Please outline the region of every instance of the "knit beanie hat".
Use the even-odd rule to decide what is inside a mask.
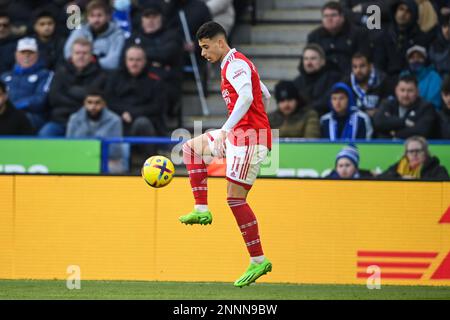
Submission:
[[[344,158],[350,159],[357,169],[359,166],[359,152],[357,146],[353,144],[349,144],[341,149],[341,151],[337,154],[336,159],[336,163],[337,163],[339,159]]]

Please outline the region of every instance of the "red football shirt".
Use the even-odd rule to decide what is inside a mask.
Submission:
[[[257,70],[253,63],[244,55],[232,48],[223,60],[221,66],[221,87],[222,95],[228,108],[228,115],[231,114],[238,98],[238,92],[245,84],[250,83],[252,88],[253,101],[248,111],[238,123],[231,131],[229,137],[230,141],[235,145],[261,144],[266,146],[271,149],[272,136],[269,122],[263,101],[259,75]]]

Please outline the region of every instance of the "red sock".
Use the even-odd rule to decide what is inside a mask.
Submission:
[[[201,156],[194,152],[194,150],[187,144],[183,144],[183,159],[185,164],[188,171],[190,181],[195,200],[195,205],[207,205],[207,170],[206,165],[203,160]]]
[[[262,247],[260,240],[257,221],[256,217],[244,198],[228,198],[227,200],[230,207],[233,213],[238,224],[247,247],[247,249],[251,257],[255,257],[264,255]]]

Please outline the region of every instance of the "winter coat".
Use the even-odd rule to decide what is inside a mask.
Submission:
[[[17,38],[12,36],[2,39],[0,39],[0,74],[11,70],[13,67],[15,63],[15,53],[17,45]]]
[[[233,4],[233,0],[202,0],[207,6],[214,21],[218,23],[223,26],[227,33],[229,34],[231,30],[234,25],[235,17],[235,13]]]
[[[357,108],[352,91],[345,83],[337,83],[332,90],[339,89],[347,91],[348,100],[349,100],[345,115],[338,115],[331,106],[331,96],[329,104],[331,111],[320,118],[321,137],[335,141],[341,139],[349,140],[362,139],[370,140],[371,139],[373,132],[371,121],[368,115]]]
[[[434,70],[433,66],[427,66],[429,67],[424,67],[414,73],[418,81],[419,95],[426,101],[432,103],[435,109],[441,109],[441,88],[442,80],[439,74]]]
[[[418,8],[416,2],[413,0],[395,0],[391,6],[390,12],[392,21],[390,26],[385,30],[379,38],[374,48],[374,52],[373,56],[376,67],[391,75],[395,75],[399,74],[401,70],[407,69],[408,65],[406,57],[406,53],[409,48],[415,45],[420,45],[427,48],[432,39],[420,30],[418,23]],[[405,30],[400,30],[395,22],[395,14],[397,7],[401,4],[407,5],[412,14],[412,21],[409,26],[407,26]]]
[[[84,99],[88,89],[95,87],[95,88],[102,89],[105,85],[107,76],[105,72],[101,70],[100,66],[95,62],[90,63],[86,68],[79,72],[72,63],[66,60],[57,70],[55,74],[55,78],[50,89],[49,98],[51,110],[51,120],[59,123],[66,124],[70,115],[78,110],[83,104]]]
[[[366,92],[366,98],[370,105],[368,106],[366,102],[358,96],[357,92],[352,85],[351,78],[348,76],[345,82],[348,86],[352,88],[356,101],[356,105],[360,110],[365,111],[369,109],[378,108],[380,104],[384,99],[394,95],[395,84],[392,78],[387,76],[385,73],[380,70],[375,70],[376,79],[372,86],[369,87]]]
[[[0,114],[0,136],[5,135],[33,135],[33,130],[31,124],[26,115],[22,111],[17,109],[8,101],[6,104],[6,108],[3,113]]]
[[[431,138],[435,137],[436,112],[431,104],[418,97],[416,102],[410,107],[403,117],[399,117],[399,102],[395,99],[387,99],[382,102],[379,109],[375,114],[373,118],[375,130],[378,138],[398,138],[405,139],[414,135],[419,135],[427,138]],[[415,125],[411,127],[406,126],[406,120],[412,121]]]
[[[337,65],[343,74],[347,74],[351,72],[351,56],[357,52],[369,53],[369,46],[367,42],[367,37],[364,29],[353,25],[348,21],[346,19],[341,31],[334,35],[330,33],[324,28],[321,26],[312,31],[308,36],[307,42],[319,44],[325,52],[327,59]]]
[[[155,62],[161,64],[162,67],[180,69],[181,63],[181,57],[183,53],[183,40],[177,29],[166,29],[164,28],[152,34],[146,34],[141,30],[134,33],[131,36],[126,42],[123,52],[123,57],[128,48],[133,45],[138,45],[144,48],[149,65]]]
[[[38,45],[39,53],[39,57],[43,62],[47,69],[51,70],[55,70],[58,64],[62,63],[64,59],[64,47],[65,39],[61,37],[55,37],[48,42],[44,43],[36,37],[35,37],[37,41]]]
[[[444,108],[438,112],[439,132],[438,137],[439,139],[443,139],[450,140],[450,111],[448,108]]]
[[[12,71],[4,73],[1,77],[1,80],[7,85],[9,97],[13,105],[18,109],[23,109],[24,111],[40,115],[44,115],[46,113],[49,88],[53,78],[53,73],[45,68],[41,62],[38,62],[30,68],[25,69],[16,64]]]
[[[271,128],[275,129],[279,129],[279,133],[280,137],[316,138],[320,138],[320,131],[319,118],[317,112],[307,107],[298,107],[296,111],[287,117],[281,113],[281,111],[277,110],[269,114],[268,116]]]
[[[329,93],[333,85],[339,81],[342,77],[342,75],[334,64],[328,63],[321,69],[317,72],[308,74],[304,69],[302,61],[300,61],[299,68],[300,75],[294,80],[294,83],[301,95],[308,101],[308,105],[310,106],[321,116],[329,111]]]
[[[165,135],[167,130],[164,118],[167,108],[167,95],[165,88],[160,80],[155,80],[152,75],[145,71],[137,77],[133,77],[124,69],[120,69],[112,74],[109,78],[106,85],[105,92],[107,99],[109,108],[116,113],[121,115],[125,112],[129,112],[133,119],[143,116],[149,118],[154,124],[156,129],[160,135]]]
[[[116,114],[106,108],[103,109],[99,120],[94,122],[95,121],[90,120],[84,107],[83,107],[75,113],[70,116],[67,127],[66,137],[71,138],[102,138],[123,137],[123,131],[121,118]],[[110,153],[109,155],[110,159],[118,159],[122,157],[122,148],[120,144],[110,144]]]
[[[72,46],[75,40],[79,38],[85,38],[93,43],[93,52],[96,56],[102,68],[106,70],[112,70],[118,68],[125,40],[124,32],[113,22],[109,22],[107,30],[95,37],[88,24],[83,25],[80,29],[75,29],[70,35],[64,47],[64,55],[66,59],[69,59],[71,55]]]
[[[370,179],[374,178],[373,174],[368,170],[362,169],[357,169],[357,171],[353,176],[351,179]],[[337,170],[334,169],[329,175],[324,178],[335,179],[344,179],[340,177],[337,171]]]
[[[445,39],[440,30],[437,37],[431,45],[428,53],[430,61],[441,76],[445,75],[450,73],[450,40]]]
[[[446,168],[440,165],[440,160],[436,157],[432,156],[426,160],[422,167],[420,177],[421,175],[421,180],[450,180],[450,178]],[[399,162],[397,162],[380,175],[377,177],[383,179],[401,179],[402,177],[397,173],[397,169]]]

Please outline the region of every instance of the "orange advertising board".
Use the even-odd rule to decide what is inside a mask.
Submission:
[[[209,178],[209,204],[215,219],[211,226],[186,226],[179,223],[177,218],[191,210],[193,202],[188,178],[176,177],[167,188],[152,189],[139,177],[49,176],[0,176],[0,279],[67,279],[69,266],[79,266],[82,279],[89,280],[212,281],[234,281],[248,264],[248,256],[239,231],[226,201],[226,180],[219,178]],[[261,280],[265,282],[347,284],[365,284],[377,274],[383,284],[426,285],[450,285],[450,183],[435,182],[332,181],[326,180],[258,179],[247,200],[259,219],[260,234],[265,253],[273,263],[273,271]]]

